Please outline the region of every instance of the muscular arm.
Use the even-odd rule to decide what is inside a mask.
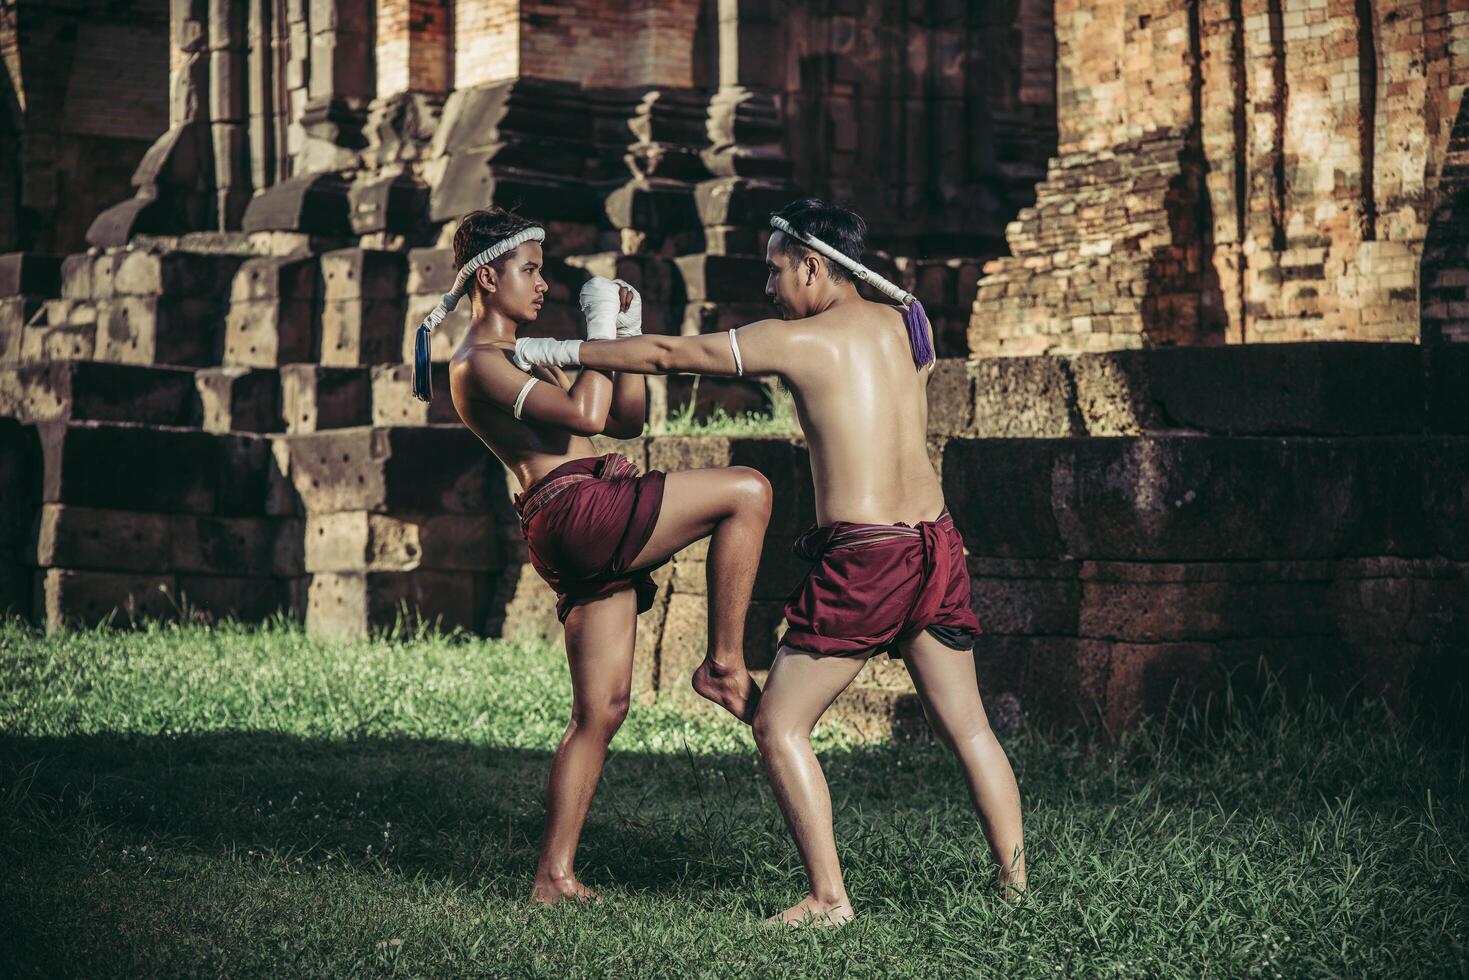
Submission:
[[[582,344],[578,357],[583,367],[646,374],[688,373],[732,377],[737,371],[728,333],[720,333],[695,336],[649,336]],[[801,325],[766,319],[738,329],[737,337],[745,375],[789,375],[791,370],[827,362],[830,351],[807,329]]]
[[[614,374],[610,409],[604,432],[608,436],[621,439],[632,439],[641,435],[647,419],[647,401],[646,382],[643,375],[626,371]],[[583,373],[598,373],[591,371]]]
[[[522,418],[566,429],[576,434],[588,436],[602,433],[607,425],[613,392],[613,382],[599,370],[583,370],[568,390],[546,381],[532,387],[522,407]],[[464,361],[472,393],[475,397],[492,402],[510,411],[529,376],[512,365],[503,348],[479,349]]]

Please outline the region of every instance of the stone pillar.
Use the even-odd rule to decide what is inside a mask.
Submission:
[[[307,99],[300,117],[307,140],[295,167],[298,173],[323,172],[353,167],[359,151],[367,144],[363,131],[373,93],[374,53],[372,42],[375,18],[372,0],[309,0],[310,57]]]
[[[248,41],[247,37],[248,7],[237,0],[210,0],[208,25],[209,97],[210,138],[213,151],[215,205],[214,226],[220,230],[236,230],[252,191],[251,170],[247,142]]]
[[[135,196],[103,211],[92,223],[87,232],[87,242],[99,246],[120,246],[137,233],[174,233],[215,228],[218,209],[210,191],[214,186],[214,159],[209,122],[210,116],[209,0],[170,0],[170,128],[150,147],[131,180],[137,191]]]

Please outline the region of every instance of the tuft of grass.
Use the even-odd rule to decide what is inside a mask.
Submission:
[[[1273,693],[1249,704],[1226,700],[1150,724],[1114,747],[1024,735],[1009,741],[1026,811],[1032,894],[1015,906],[997,900],[983,837],[952,760],[932,741],[847,742],[838,728],[819,729],[815,743],[828,775],[856,922],[839,933],[771,930],[758,922],[800,896],[804,878],[744,726],[689,704],[636,704],[617,738],[582,841],[580,871],[608,902],[535,911],[524,904],[541,834],[545,771],[568,714],[569,684],[562,654],[545,644],[406,632],[355,643],[322,643],[283,623],[264,628],[151,625],[135,632],[92,630],[42,637],[13,620],[0,626],[0,969],[3,975],[463,976],[1002,975],[1024,976],[1465,976],[1469,901],[1469,777],[1463,745],[1424,739],[1376,703],[1288,705]]]
[[[670,410],[663,423],[649,427],[649,434],[676,436],[736,436],[749,437],[789,435],[798,437],[801,433],[792,395],[776,382],[765,382],[771,406],[770,412],[748,412],[732,415],[720,406],[707,416],[695,415],[698,379],[695,380],[694,398]]]

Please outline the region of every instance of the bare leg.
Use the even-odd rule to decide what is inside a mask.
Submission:
[[[707,656],[693,676],[694,690],[749,724],[753,720],[760,693],[746,667],[744,652],[745,622],[772,502],[770,484],[759,472],[744,466],[668,473],[663,506],[650,539],[633,562],[635,568],[661,561],[701,538],[711,536],[707,565],[709,610]]]
[[[807,871],[811,888],[803,900],[768,921],[795,925],[806,921],[826,925],[842,925],[854,914],[844,886],[834,838],[830,794],[821,769],[810,743],[810,734],[821,715],[862,670],[866,657],[821,657],[782,647],[772,667],[754,724],[754,736],[763,757],[773,789]]]
[[[1010,762],[989,725],[980,696],[972,653],[950,649],[925,632],[903,644],[902,652],[929,721],[938,737],[954,751],[960,762],[974,804],[998,866],[1001,891],[1006,897],[1016,896],[1027,888],[1019,791]]]
[[[550,904],[565,898],[595,899],[600,896],[577,880],[573,866],[578,840],[603,768],[608,745],[629,709],[636,622],[636,596],[630,589],[571,609],[565,624],[565,638],[573,690],[572,717],[553,759],[548,782],[546,827],[531,897],[532,903]]]

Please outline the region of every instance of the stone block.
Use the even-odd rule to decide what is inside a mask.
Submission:
[[[0,550],[0,617],[15,616],[24,619],[30,619],[32,615],[32,605],[34,597],[33,570],[22,562],[20,554],[15,551]]]
[[[283,425],[281,411],[281,377],[276,370],[232,366],[200,370],[195,375],[201,409],[202,427],[209,432],[227,432],[231,431],[264,432],[280,431]]]
[[[112,277],[112,296],[167,297],[218,297],[226,294],[244,259],[240,256],[177,251],[157,252],[130,249],[115,255]]]
[[[305,567],[308,572],[359,572],[433,570],[485,572],[499,571],[505,563],[500,539],[503,528],[491,516],[477,515],[392,516],[358,511],[308,516],[305,527]]]
[[[407,257],[403,253],[354,248],[325,252],[319,259],[323,286],[322,298],[326,301],[364,299],[398,301],[403,294],[408,267]]]
[[[1019,696],[1027,725],[1046,730],[1079,728],[1095,730],[1104,725],[1111,644],[1068,637],[1026,637],[981,635],[974,654],[983,692],[1011,691]]]
[[[245,232],[276,231],[295,231],[332,238],[344,238],[350,235],[348,183],[336,173],[311,173],[283,181],[262,190],[250,200],[242,220],[242,227]]]
[[[1418,436],[1349,439],[1157,437],[1061,440],[952,440],[946,448],[943,471],[947,498],[971,551],[984,556],[1160,561],[1330,557],[1379,554],[1414,555],[1434,553],[1421,476],[1428,455],[1451,453],[1450,470],[1459,465],[1457,447]]]
[[[1002,438],[1053,438],[1087,434],[1074,406],[1075,392],[1068,364],[1064,359],[1051,357],[983,358],[973,363],[975,401],[973,415],[974,429],[980,436]]]
[[[42,499],[43,483],[43,455],[36,428],[0,415],[0,551],[13,552],[29,546],[34,521]]]
[[[312,304],[305,301],[268,299],[264,300],[233,301],[226,315],[222,363],[231,366],[270,367],[291,363],[316,361],[320,355],[320,318]]]
[[[34,542],[28,554],[29,563],[40,568],[56,567],[118,571],[164,573],[170,569],[170,516],[159,514],[105,510],[45,503],[41,508]]]
[[[777,317],[779,313],[770,304],[744,302],[729,303],[692,302],[684,306],[678,332],[686,336],[721,332],[741,327],[754,322]]]
[[[930,377],[927,388],[928,404],[928,431],[932,434],[958,434],[969,430],[972,424],[975,404],[973,379],[964,360],[955,358],[944,358],[939,360]]]
[[[92,361],[64,361],[0,369],[0,415],[31,421],[72,418],[168,425],[196,425],[200,411],[192,372],[185,369],[108,364]]]
[[[707,419],[722,411],[731,416],[753,413],[768,413],[772,407],[771,389],[763,382],[741,378],[702,377],[691,375],[670,375],[664,380],[666,412],[671,416],[689,413],[694,419]]]
[[[1091,435],[1121,435],[1182,430],[1241,435],[1291,434],[1360,435],[1421,432],[1423,428],[1422,365],[1417,344],[1331,343],[1262,344],[1198,348],[1186,347],[1080,355],[1071,362],[1079,410]]]
[[[470,303],[464,299],[452,310],[431,334],[430,350],[431,362],[448,362],[459,345],[468,329],[470,321]],[[415,353],[416,333],[419,326],[440,300],[440,294],[426,295],[410,295],[407,300],[402,331],[400,359],[403,364],[411,364]]]
[[[89,300],[93,298],[93,284],[92,270],[95,259],[90,253],[77,253],[65,257],[62,261],[60,271],[60,286],[59,293],[62,298],[77,300]]]
[[[400,299],[369,299],[356,298],[327,300],[321,311],[321,364],[332,366],[353,366],[400,362],[403,355],[405,318],[405,307]]]
[[[151,575],[50,568],[36,572],[36,593],[33,603],[35,613],[49,633],[70,626],[93,626],[103,622],[121,625],[152,619],[173,619],[177,617],[176,584],[172,575]]]
[[[43,362],[67,360],[90,360],[96,352],[98,330],[95,325],[83,326],[46,326],[32,325],[25,328],[22,338],[21,362]]]
[[[1135,726],[1145,717],[1158,717],[1172,710],[1178,710],[1190,702],[1222,691],[1228,678],[1219,660],[1217,647],[1208,643],[1119,643],[1111,646],[1102,723],[1106,731],[1115,736]]]
[[[336,638],[360,638],[374,631],[392,628],[400,622],[411,627],[417,623],[428,623],[445,630],[460,628],[477,633],[481,631],[494,593],[494,576],[487,575],[420,570],[408,572],[322,573],[311,576],[306,611],[306,629],[311,636]]]
[[[192,620],[214,623],[231,620],[249,623],[263,622],[276,614],[289,611],[292,604],[291,590],[287,583],[277,578],[211,575],[192,575],[182,574],[176,577],[181,612]]]
[[[684,294],[690,302],[757,302],[763,294],[767,273],[764,262],[758,258],[708,254],[678,256],[674,261],[682,280]]]
[[[970,559],[971,605],[979,621],[982,632],[991,635],[1076,635],[1078,631],[1082,587],[1077,578],[1077,565],[1070,562],[1045,563],[1059,569],[1070,569],[1070,576],[1050,574],[1037,576],[1028,574],[1023,562]]]
[[[302,527],[299,522],[268,517],[245,517],[227,518],[208,515],[175,515],[171,518],[169,562],[175,572],[239,577],[288,576],[300,573],[304,570],[299,558]]]
[[[371,424],[378,427],[397,426],[416,426],[430,424],[452,424],[460,421],[449,391],[448,364],[436,363],[432,365],[432,399],[426,403],[417,399],[412,390],[412,366],[408,364],[375,366],[371,370]]]
[[[108,423],[44,422],[36,426],[44,462],[42,490],[43,501],[103,509],[244,516],[263,514],[271,459],[269,442],[262,437],[242,434],[215,434],[194,430],[131,426]]]
[[[1427,392],[1427,424],[1430,431],[1457,434],[1469,434],[1469,344],[1443,344],[1425,349],[1427,364],[1426,376]]]
[[[352,511],[399,513],[502,514],[509,523],[509,496],[504,468],[467,428],[433,427],[380,429],[358,428],[290,437],[290,477],[308,515]]]
[[[11,297],[23,295],[56,296],[60,289],[61,262],[60,257],[22,252],[0,254],[0,297]]]
[[[406,293],[431,295],[436,302],[441,295],[451,289],[458,272],[452,248],[418,248],[408,251],[406,269]]]
[[[496,578],[496,590],[485,625],[486,635],[511,639],[540,639],[559,643],[564,635],[556,613],[554,592],[524,559],[524,547],[517,534],[507,550],[520,552]],[[643,636],[645,616],[639,618],[639,638]],[[656,643],[647,649],[656,650]]]
[[[32,297],[22,296],[0,297],[0,364],[12,364],[20,362],[23,358],[25,349],[24,341],[27,324],[40,306],[39,302]]]
[[[119,296],[99,304],[96,334],[96,356],[99,360],[140,364],[171,364],[201,366],[220,363],[225,312],[217,298],[202,296],[150,296]]]
[[[250,258],[242,264],[232,280],[223,354],[223,364],[268,367],[286,363],[316,361],[320,351],[319,293],[318,286],[319,265],[316,258],[266,257]]]
[[[757,470],[771,483],[774,507],[768,529],[769,536],[785,536],[788,541],[815,521],[814,494],[807,451],[783,438],[745,438],[694,436],[690,437],[658,437],[648,443],[648,468],[670,472],[709,467],[745,466]]]
[[[693,672],[707,653],[707,603],[705,597],[674,592],[669,598],[658,648],[657,688],[660,694],[693,696],[690,683]],[[775,657],[778,626],[782,621],[781,602],[755,601],[751,605],[746,624],[745,644],[747,664],[751,669],[766,669]]]
[[[292,364],[281,367],[282,409],[286,431],[292,433],[303,433],[365,425],[371,423],[371,378],[366,368],[331,368],[308,364]]]

